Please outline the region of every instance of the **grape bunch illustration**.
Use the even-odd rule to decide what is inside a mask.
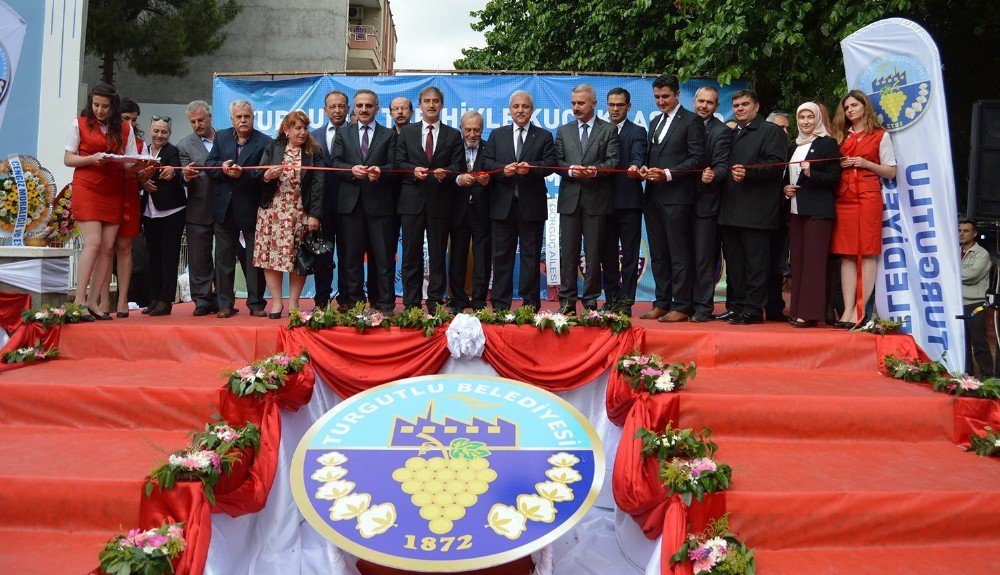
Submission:
[[[447,447],[429,435],[421,434],[417,436],[425,440],[416,456],[408,458],[403,466],[393,471],[392,478],[401,485],[402,491],[410,496],[411,501],[419,510],[421,518],[428,521],[428,529],[435,534],[442,535],[452,531],[455,521],[464,518],[467,509],[476,504],[479,496],[485,493],[498,475],[486,458],[491,454],[483,442],[469,440],[465,438],[456,438]],[[435,448],[443,454],[429,458],[423,456]]]

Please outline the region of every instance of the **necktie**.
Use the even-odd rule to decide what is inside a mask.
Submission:
[[[434,128],[433,124],[428,126],[428,131],[425,143],[425,152],[428,163],[432,160],[434,144],[433,139],[433,132]]]
[[[517,161],[521,160],[523,145],[524,130],[523,126],[518,128],[518,133],[515,139],[515,156]]]
[[[472,172],[474,168],[476,148],[466,148],[467,172]]]
[[[580,142],[582,151],[586,151],[586,148],[589,137],[589,126],[586,122],[581,125],[583,131]]]
[[[658,128],[656,134],[655,143],[661,143],[664,135],[667,124],[669,120],[669,114],[662,114],[663,119]]]
[[[369,139],[368,132],[370,128],[368,125],[363,126],[363,131],[360,146],[363,158],[366,158],[369,151]]]

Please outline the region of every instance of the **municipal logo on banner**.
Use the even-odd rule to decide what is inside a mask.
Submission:
[[[361,558],[390,567],[427,572],[453,572],[485,568],[513,561],[540,549],[568,531],[589,511],[599,494],[605,471],[603,448],[593,427],[581,413],[557,396],[528,384],[495,377],[446,375],[412,378],[380,386],[346,400],[317,421],[301,440],[293,458],[291,476],[293,495],[303,515],[318,531],[337,546]]]
[[[929,106],[932,88],[932,81],[925,66],[915,57],[902,54],[890,54],[875,58],[861,72],[855,85],[866,91],[875,108],[879,119],[887,131],[892,132],[903,129],[918,120]]]

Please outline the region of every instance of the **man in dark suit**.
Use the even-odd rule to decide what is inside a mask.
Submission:
[[[693,323],[711,321],[714,308],[715,276],[720,252],[717,229],[717,221],[722,192],[729,172],[729,156],[732,143],[732,131],[714,115],[718,107],[718,90],[711,86],[705,86],[696,91],[694,103],[696,113],[705,126],[706,134],[706,153],[707,165],[696,184],[698,194],[695,208],[693,232],[694,262],[694,315],[690,318]]]
[[[460,124],[464,142],[465,172],[455,177],[456,189],[454,195],[448,269],[450,306],[456,313],[468,307],[478,310],[485,308],[491,270],[490,223],[489,214],[489,190],[490,174],[482,173],[485,157],[482,151],[482,135],[484,122],[481,113],[471,109],[462,116]],[[473,266],[473,283],[471,300],[465,289],[470,243],[471,239]]]
[[[719,220],[722,231],[728,282],[730,286],[730,309],[735,313],[728,322],[739,325],[763,323],[763,310],[767,302],[767,282],[770,266],[769,250],[771,232],[777,228],[782,200],[782,177],[786,158],[785,135],[781,128],[760,116],[757,95],[751,90],[740,90],[733,95],[732,104],[737,126],[730,155],[731,167],[720,209]],[[777,164],[765,167],[747,168],[746,165]]]
[[[233,128],[218,131],[212,149],[204,164],[209,167],[222,167],[207,171],[215,181],[213,207],[216,254],[215,262],[219,312],[217,317],[228,318],[239,312],[235,307],[235,265],[238,257],[243,268],[247,287],[247,305],[252,316],[266,317],[264,293],[265,285],[262,271],[253,265],[253,250],[257,212],[260,202],[261,188],[252,170],[244,170],[242,166],[257,166],[271,138],[253,128],[253,108],[249,101],[240,99],[229,104]],[[238,251],[241,232],[246,247]]]
[[[669,74],[657,77],[653,83],[653,95],[661,114],[651,125],[647,161],[640,171],[646,181],[645,215],[655,286],[655,299],[653,309],[641,317],[666,322],[687,322],[693,313],[694,262],[692,240],[692,226],[697,193],[695,186],[697,171],[705,166],[705,132],[703,124],[696,115],[679,104],[679,82],[676,76]]]
[[[597,170],[617,167],[619,159],[617,134],[615,128],[595,115],[596,95],[593,86],[582,84],[573,89],[571,99],[572,110],[576,119],[558,128],[555,144],[558,165],[569,170],[563,172],[559,188],[557,208],[560,215],[560,305],[563,312],[575,313],[578,295],[577,276],[580,260],[582,237],[585,253],[584,282],[582,300],[585,309],[596,309],[601,290],[599,272],[607,218],[611,211],[611,191],[613,180],[611,174]]]
[[[372,90],[362,89],[355,92],[354,109],[358,122],[346,125],[338,130],[333,147],[332,167],[351,170],[334,172],[341,180],[337,210],[340,214],[342,230],[340,238],[342,248],[341,273],[346,279],[346,305],[350,306],[365,301],[364,263],[366,250],[374,267],[374,273],[369,272],[368,285],[376,285],[378,295],[374,305],[384,313],[392,313],[395,306],[394,267],[392,258],[393,218],[395,210],[393,174],[383,172],[393,169],[397,135],[393,130],[376,123],[375,116],[379,109],[378,97]]]
[[[608,216],[603,250],[602,275],[606,303],[605,307],[630,316],[634,304],[638,278],[638,263],[641,241],[643,187],[638,168],[644,164],[647,146],[645,129],[627,119],[630,108],[630,94],[626,89],[618,87],[608,91],[607,104],[611,124],[616,128],[619,146],[619,156],[618,169],[629,169],[629,173],[614,173],[611,199],[613,212]]]
[[[514,256],[520,250],[520,272],[519,293],[525,305],[530,305],[538,309],[540,304],[540,257],[542,248],[543,226],[547,218],[547,191],[545,178],[554,171],[550,167],[557,163],[552,133],[530,123],[534,108],[532,96],[527,91],[519,90],[510,95],[509,112],[514,124],[494,129],[484,149],[484,168],[488,171],[503,170],[493,177],[494,184],[490,192],[490,211],[494,270],[491,300],[494,310],[510,310],[513,293]]]
[[[212,256],[213,252],[213,215],[214,179],[205,171],[195,170],[193,166],[203,165],[214,145],[216,132],[213,126],[211,108],[206,101],[196,100],[187,105],[186,116],[194,132],[181,140],[177,145],[179,151],[184,183],[187,193],[186,224],[189,282],[191,297],[195,304],[193,315],[204,316],[218,311],[217,295],[213,289],[214,267]]]
[[[322,239],[335,243],[337,250],[337,257],[341,271],[337,274],[338,302],[346,305],[346,283],[343,271],[344,256],[342,248],[343,238],[338,241],[338,232],[340,225],[338,210],[338,195],[341,179],[328,173],[329,177],[324,177],[324,195],[323,216],[321,224]],[[324,109],[329,121],[326,126],[322,126],[312,131],[312,135],[320,144],[323,149],[325,165],[331,166],[331,155],[334,139],[339,128],[345,124],[349,109],[347,94],[339,90],[333,90],[326,95]],[[315,295],[314,300],[316,308],[325,308],[330,301],[334,269],[332,268],[317,272],[314,277],[315,285]]]
[[[432,85],[420,90],[418,104],[422,112],[422,121],[403,128],[396,141],[396,164],[398,169],[414,172],[404,175],[398,208],[401,219],[403,246],[402,269],[404,308],[419,307],[422,300],[424,237],[426,231],[427,239],[429,276],[427,291],[427,307],[432,314],[444,301],[446,282],[446,253],[453,201],[454,184],[448,173],[460,172],[464,166],[462,136],[458,130],[440,122],[440,112],[444,102],[443,93]]]

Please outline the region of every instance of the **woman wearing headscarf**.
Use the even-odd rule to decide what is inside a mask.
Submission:
[[[842,328],[851,328],[862,320],[866,303],[873,291],[877,266],[877,258],[881,251],[882,214],[883,210],[881,179],[894,179],[896,172],[896,160],[888,133],[883,129],[867,96],[861,90],[851,90],[841,101],[835,113],[832,136],[839,141],[842,172],[836,199],[837,222],[834,227],[830,251],[841,255],[841,284],[844,306],[844,312],[836,326]]]
[[[840,153],[836,141],[828,134],[820,107],[815,102],[806,102],[798,107],[796,114],[797,138],[788,148],[790,162],[785,177],[784,194],[790,201],[789,235],[791,263],[791,290],[790,321],[793,327],[814,327],[824,318],[826,307],[826,279],[827,261],[830,239],[836,215],[834,196],[841,178]]]

